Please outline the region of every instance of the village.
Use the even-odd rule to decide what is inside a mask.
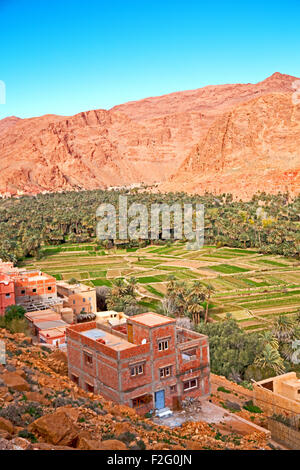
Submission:
[[[7,308],[15,305],[23,307],[33,344],[46,347],[51,351],[59,350],[66,355],[69,379],[78,387],[90,394],[99,395],[118,404],[134,409],[137,415],[151,417],[156,424],[173,428],[192,421],[204,421],[218,424],[225,433],[231,431],[243,434],[262,432],[272,443],[280,448],[299,448],[299,431],[292,427],[286,433],[287,423],[275,421],[274,416],[283,416],[295,422],[300,416],[300,381],[294,372],[279,375],[260,382],[254,382],[252,390],[245,389],[223,377],[210,373],[209,337],[178,325],[176,319],[150,311],[131,316],[115,311],[97,311],[97,289],[80,283],[67,283],[40,271],[14,267],[12,262],[0,262],[0,315],[4,316]],[[256,419],[242,407],[247,402],[263,412],[263,418]]]

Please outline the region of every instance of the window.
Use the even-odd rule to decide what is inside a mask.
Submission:
[[[79,385],[79,377],[77,375],[73,374],[71,376],[72,381],[77,385]]]
[[[75,304],[75,300],[73,300],[73,304]]]
[[[188,390],[196,388],[198,385],[198,379],[191,379],[191,380],[184,382],[183,386],[183,390],[185,391],[189,391]]]
[[[85,307],[82,307],[82,311],[85,311]]]
[[[161,368],[160,371],[160,378],[163,378],[171,376],[171,366],[166,366],[168,367]]]
[[[89,366],[91,366],[93,363],[93,357],[91,353],[85,352],[84,353],[84,363]]]
[[[159,351],[161,351],[168,350],[169,346],[169,340],[162,340],[164,341],[159,341],[158,346]]]
[[[132,399],[132,407],[136,408],[137,407],[145,405],[152,402],[152,396],[150,395],[145,395]]]
[[[51,291],[52,289],[52,287],[50,285],[48,288],[48,291]]]
[[[94,393],[94,386],[86,382],[85,385],[86,390],[90,393]]]
[[[34,293],[36,293],[36,288],[33,288],[32,291]]]
[[[25,290],[21,290],[21,294],[24,295],[25,294]]]
[[[87,301],[85,300],[87,299],[83,298],[83,302]]]
[[[183,351],[182,352],[182,359],[187,362],[188,361],[195,360],[196,358],[196,350],[195,348],[187,350]]]
[[[177,386],[176,385],[172,385],[171,387],[170,385],[170,392],[172,393],[176,393],[177,391]]]
[[[11,294],[10,293],[6,293],[5,296],[6,298],[10,298],[11,296]]]
[[[132,377],[139,375],[142,375],[144,372],[144,364],[140,364],[136,365],[132,367],[131,366],[130,372]]]

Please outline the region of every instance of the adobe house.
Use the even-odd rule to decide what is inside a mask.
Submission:
[[[288,399],[300,402],[300,379],[297,378],[296,372],[291,372],[266,379],[256,383],[266,389],[272,391],[276,395],[281,396]]]
[[[63,281],[57,281],[57,288],[58,296],[63,299],[63,306],[66,307],[71,308],[74,314],[75,318],[82,312],[89,313],[96,313],[97,309],[96,296],[96,289],[94,288],[80,283],[76,284],[69,284]]]
[[[207,336],[188,330],[176,327],[175,319],[154,313],[148,312],[127,319],[125,330],[108,326],[100,322],[92,322],[69,326],[66,331],[67,343],[69,376],[76,384],[90,392],[100,394],[110,400],[135,408],[139,414],[145,414],[151,410],[177,407],[185,397],[207,397],[210,393],[209,347]]]

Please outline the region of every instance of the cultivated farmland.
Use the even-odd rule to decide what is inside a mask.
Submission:
[[[147,308],[154,310],[159,306],[166,291],[166,287],[170,274],[179,280],[187,281],[200,280],[204,283],[213,285],[215,290],[209,315],[216,321],[221,321],[229,313],[247,330],[251,331],[269,328],[271,320],[280,314],[294,315],[300,307],[300,263],[294,259],[289,259],[276,255],[263,255],[253,250],[206,246],[198,251],[186,251],[184,243],[176,243],[170,246],[149,245],[145,248],[135,249],[124,249],[97,250],[95,245],[90,243],[85,245],[64,245],[57,247],[45,247],[43,259],[38,260],[28,259],[22,264],[28,268],[36,267],[60,279],[68,280],[74,278],[90,286],[112,285],[113,279],[135,277],[138,282],[137,287],[140,295],[139,303]]]

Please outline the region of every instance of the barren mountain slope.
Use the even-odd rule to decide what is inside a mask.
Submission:
[[[238,106],[231,111],[223,114],[210,128],[206,134],[194,148],[167,184],[163,185],[163,190],[173,190],[180,189],[189,192],[201,193],[206,190],[216,192],[231,192],[237,196],[245,198],[249,197],[257,190],[275,193],[287,190],[294,194],[299,193],[300,185],[300,105],[293,104],[290,94],[281,93],[265,95]]]
[[[295,77],[277,73],[257,84],[245,84],[210,86],[201,89],[177,93],[120,105],[109,111],[103,110],[83,112],[71,117],[48,115],[31,119],[7,118],[0,121],[0,193],[15,194],[19,192],[32,193],[61,190],[102,188],[143,182],[149,184],[156,182],[164,183],[160,188],[182,189],[182,183],[187,190],[202,191],[205,187],[191,184],[191,177],[186,170],[187,162],[183,163],[207,132],[215,134],[214,140],[219,138],[216,133],[223,131],[218,119],[223,123],[225,113],[234,113],[236,108],[245,103],[260,103],[255,99],[267,95],[280,93],[290,97],[294,91],[292,87]],[[283,159],[279,169],[276,162],[272,163],[272,153],[264,155],[264,139],[268,134],[261,134],[260,167],[274,167],[274,171],[283,172],[290,169],[289,160]],[[221,181],[216,179],[214,184],[215,166],[206,165],[206,178],[210,188],[223,191]],[[275,116],[271,104],[263,113],[269,113],[267,125],[273,127],[272,120]],[[290,155],[294,152],[285,146],[285,142],[290,141],[283,136],[281,148],[283,155]],[[255,112],[258,120],[265,119],[260,106]],[[249,181],[249,192],[259,189],[257,183]],[[256,149],[252,155],[250,146],[246,151],[255,165]],[[276,188],[284,189],[283,183],[279,183],[279,176],[269,182],[276,181]],[[192,177],[197,179],[202,175],[195,175],[199,168],[194,165]],[[226,162],[230,160],[230,149],[226,149]],[[233,162],[239,157],[234,148]],[[164,184],[175,174],[170,184]],[[267,149],[270,145],[270,138],[265,144]],[[235,186],[226,182],[225,187],[231,187]],[[264,173],[259,173],[261,181],[264,177]],[[248,127],[244,125],[243,131],[244,135]],[[277,146],[276,142],[271,144],[272,148]],[[207,152],[214,152],[213,146]],[[180,175],[176,172],[181,166]]]

